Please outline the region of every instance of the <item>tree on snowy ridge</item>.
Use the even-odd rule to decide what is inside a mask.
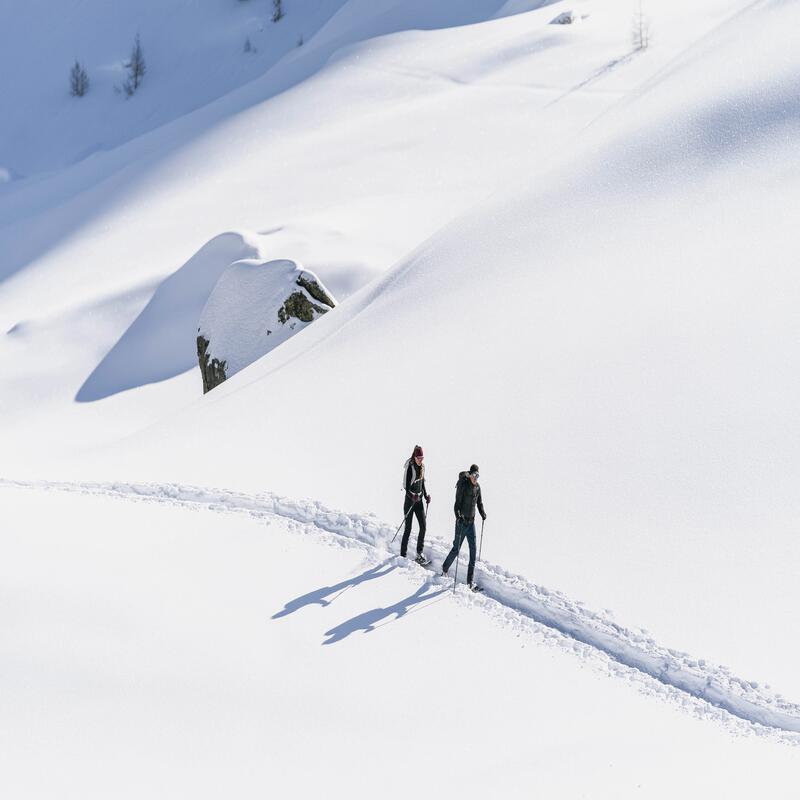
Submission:
[[[280,20],[284,15],[282,7],[282,0],[273,0],[273,7],[272,22],[274,23]]]
[[[139,33],[137,33],[131,55],[130,60],[124,65],[128,72],[128,76],[123,85],[123,90],[128,97],[132,96],[138,89],[146,72],[146,66],[141,46]]]
[[[70,72],[70,94],[75,97],[82,97],[87,93],[89,86],[89,80],[88,75],[84,67],[76,60]]]
[[[634,50],[646,50],[649,44],[650,32],[650,28],[649,21],[645,15],[642,6],[642,0],[638,0],[638,2],[633,15],[632,36]]]

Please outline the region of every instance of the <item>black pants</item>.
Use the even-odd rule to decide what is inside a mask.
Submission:
[[[466,522],[456,520],[455,535],[453,545],[443,565],[443,572],[447,572],[457,556],[464,539],[466,537],[469,547],[469,553],[470,555],[467,576],[467,582],[471,584],[473,580],[473,576],[476,558],[476,534],[474,521]]]
[[[415,504],[407,494],[404,504],[405,526],[401,544],[401,556],[406,556],[407,548],[412,526],[414,516],[416,515],[419,525],[419,530],[416,549],[418,554],[422,554],[426,529],[426,522],[422,499]],[[413,511],[410,511],[413,505]]]

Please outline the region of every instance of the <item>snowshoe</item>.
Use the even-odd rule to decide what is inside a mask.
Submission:
[[[424,567],[430,564],[432,562],[424,554],[420,553],[415,559],[416,563]]]

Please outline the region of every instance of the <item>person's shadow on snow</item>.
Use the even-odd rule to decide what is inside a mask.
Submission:
[[[440,588],[426,583],[421,586],[411,595],[388,607],[379,607],[358,615],[336,626],[325,633],[329,638],[324,641],[322,645],[328,645],[341,641],[351,634],[360,630],[365,633],[373,631],[378,627],[377,623],[386,618],[395,615],[395,620],[405,616],[414,606],[437,597],[446,592],[447,588]],[[428,588],[434,591],[427,592]]]
[[[357,576],[346,580],[332,586],[326,586],[296,598],[288,602],[283,609],[273,615],[271,619],[277,619],[295,612],[306,606],[316,604],[324,607],[329,605],[348,589],[364,582],[385,576],[395,569],[396,565],[390,565],[391,558]]]

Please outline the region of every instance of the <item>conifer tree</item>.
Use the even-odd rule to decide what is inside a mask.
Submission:
[[[146,64],[143,55],[139,34],[137,33],[131,53],[130,60],[124,65],[128,72],[128,76],[123,85],[123,90],[128,97],[132,96],[138,89],[142,82],[143,78],[146,73]]]
[[[70,95],[77,97],[83,97],[88,91],[90,83],[86,69],[76,60],[70,72]]]

